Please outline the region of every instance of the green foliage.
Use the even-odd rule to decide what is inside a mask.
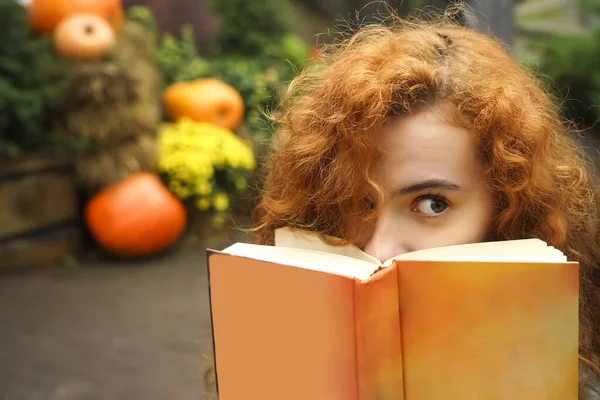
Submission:
[[[131,20],[137,22],[143,26],[155,35],[157,34],[157,27],[155,19],[151,11],[148,7],[142,6],[132,6],[127,11],[126,17]]]
[[[248,128],[254,133],[257,139],[261,140],[267,138],[270,134],[268,130],[269,125],[263,116],[263,111],[269,111],[278,97],[278,91],[282,89],[286,81],[292,78],[294,73],[289,64],[269,62],[259,60],[252,60],[245,57],[234,56],[216,59],[212,64],[211,75],[227,83],[238,90],[244,99],[245,107],[245,115]]]
[[[57,72],[64,66],[56,54],[48,37],[35,37],[28,28],[26,10],[14,0],[0,1],[0,24],[2,31],[0,38],[0,157],[15,157],[27,152],[41,151],[54,145],[48,134],[47,122],[50,111],[61,102],[68,82],[57,78]]]
[[[213,71],[211,63],[206,59],[198,56],[192,59],[186,64],[182,64],[181,68],[177,69],[177,71],[174,76],[174,82],[189,81],[197,79],[203,77],[211,76]]]
[[[596,0],[580,0],[579,4],[580,6],[584,11],[593,13],[600,14],[600,1]]]
[[[533,66],[541,76],[546,79],[548,84],[563,102],[563,111],[566,117],[586,126],[594,125],[600,118],[600,27],[596,27],[588,36],[580,37],[554,35],[534,43],[533,48],[538,54],[537,66]]]
[[[193,79],[195,68],[199,68],[203,73],[203,67],[204,61],[198,52],[194,37],[192,26],[186,25],[181,28],[180,38],[170,34],[166,34],[159,42],[157,54],[157,62],[160,69],[162,71],[164,80],[167,85],[183,80]]]
[[[187,66],[183,66],[175,75],[175,81],[187,81],[204,78],[216,78],[228,84],[237,90],[243,98],[245,109],[245,115],[246,125],[252,132],[268,136],[268,124],[262,112],[270,109],[285,81],[292,79],[295,72],[290,64],[281,62],[278,63],[259,58],[255,59],[235,55],[217,58],[210,60],[199,58],[191,61]]]
[[[297,66],[302,67],[306,66],[310,47],[299,36],[292,34],[286,34],[281,39],[276,47],[277,51],[275,52],[274,57],[281,60],[286,60]]]
[[[200,76],[204,76],[209,67],[209,62],[200,55],[195,42],[193,28],[189,25],[184,25],[181,29],[179,35],[166,34],[157,40],[157,44],[155,54],[157,64],[162,74],[165,86],[171,85],[176,82],[192,80]],[[157,38],[158,32],[156,22],[150,8],[143,6],[134,6],[128,10],[127,15],[128,18],[139,23],[147,29]]]
[[[188,25],[182,27],[178,35],[166,34],[158,41],[156,58],[166,86],[179,82],[211,77],[219,79],[234,87],[241,95],[244,101],[246,126],[262,140],[270,135],[269,126],[261,111],[268,111],[277,98],[279,91],[308,63],[309,47],[301,38],[291,32],[290,13],[284,13],[285,3],[281,3],[277,0],[220,0],[214,2],[214,11],[221,19],[221,25],[209,56],[204,57],[198,52],[192,27]],[[147,8],[139,6],[131,9],[127,16],[140,22],[152,30],[156,25],[151,13]]]
[[[255,56],[264,54],[276,43],[277,39],[290,32],[292,28],[291,12],[287,7],[286,0],[212,0],[212,11],[221,18],[221,26],[216,36],[213,46],[214,55],[230,55],[237,54],[245,56]]]
[[[257,140],[269,139],[270,135],[269,125],[263,115],[263,111],[270,111],[271,107],[279,101],[279,94],[294,76],[307,65],[309,54],[309,46],[299,37],[293,33],[293,13],[290,4],[284,0],[213,0],[213,10],[217,16],[221,18],[221,25],[212,46],[211,71],[207,72],[233,86],[242,94],[246,107],[246,124]]]

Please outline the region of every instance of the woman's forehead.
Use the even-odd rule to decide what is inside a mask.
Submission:
[[[472,134],[464,128],[451,124],[445,120],[437,109],[429,109],[413,115],[398,118],[392,121],[381,131],[381,146],[383,153],[383,170],[390,179],[403,182],[424,179],[443,179],[457,181],[462,184],[466,184],[470,179],[480,175],[482,168],[476,142]]]

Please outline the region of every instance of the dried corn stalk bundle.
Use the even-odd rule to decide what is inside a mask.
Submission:
[[[85,150],[76,160],[76,178],[80,187],[89,194],[103,187],[113,184],[135,172],[154,170],[157,162],[157,146],[155,137],[162,117],[160,98],[162,87],[161,77],[154,58],[154,37],[136,22],[126,21],[120,32],[116,47],[109,55],[101,60],[74,65],[68,72],[72,85],[62,110],[56,114],[52,124],[52,135],[58,138],[74,140],[84,143]]]
[[[136,80],[129,71],[123,69],[113,62],[109,61],[103,62],[81,63],[76,64],[64,72],[68,75],[71,86],[63,106],[65,110],[77,109],[81,107],[100,106],[107,104],[115,105],[118,104],[127,104],[139,100],[139,94],[137,91]]]
[[[148,135],[155,135],[158,128],[160,108],[158,111],[155,103],[137,101],[120,107],[116,107],[105,104],[96,107],[88,106],[71,109],[64,117],[55,121],[53,128],[53,134],[58,135],[63,138],[76,139],[81,139],[86,143],[88,152],[96,152],[106,148],[113,147],[121,142],[143,134]]]
[[[139,171],[154,171],[158,158],[158,144],[156,138],[152,136],[141,135],[129,141],[122,143],[117,147],[88,155],[75,164],[75,172],[78,186],[86,193],[93,193],[108,185],[118,182]]]

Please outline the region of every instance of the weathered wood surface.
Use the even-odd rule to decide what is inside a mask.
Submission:
[[[0,238],[5,238],[10,236],[24,233],[76,218],[78,213],[78,205],[75,188],[69,176],[54,172],[32,174],[21,178],[4,181],[0,184]]]
[[[58,229],[53,229],[46,232],[24,237],[14,238],[4,242],[0,242],[0,270],[23,268],[47,263],[51,263],[76,253],[81,245],[82,239],[81,227],[75,225]]]
[[[0,163],[0,268],[26,267],[32,265],[55,261],[76,251],[82,236],[82,229],[79,225],[79,204],[75,185],[72,176],[72,166],[68,160],[40,158],[31,158],[22,160]]]
[[[0,182],[3,182],[4,180],[20,176],[37,171],[48,171],[53,170],[64,171],[69,169],[72,161],[59,158],[35,157],[27,157],[16,160],[0,160]]]

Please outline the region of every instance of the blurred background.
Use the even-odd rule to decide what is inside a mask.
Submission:
[[[261,112],[276,105],[290,80],[307,66],[319,62],[320,47],[330,39],[322,34],[333,28],[346,29],[384,17],[390,8],[403,17],[419,9],[445,9],[449,1],[391,0],[387,3],[349,0],[0,0],[0,400],[82,399],[171,400],[203,399],[203,372],[210,363],[210,327],[206,274],[206,248],[220,249],[236,241],[253,239],[242,229],[250,226],[250,211],[256,198],[272,128]],[[597,121],[600,115],[600,0],[470,0],[462,23],[495,36],[505,43],[517,61],[537,73],[561,103],[561,111],[580,133],[581,146],[595,164],[600,163]]]

